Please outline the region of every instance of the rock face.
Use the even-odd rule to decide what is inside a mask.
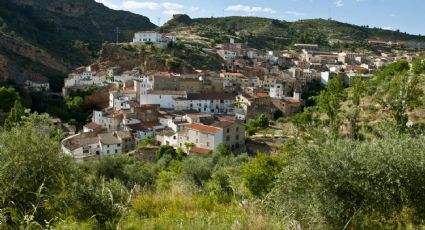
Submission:
[[[102,43],[116,40],[116,27],[120,30],[119,41],[131,41],[134,31],[156,29],[147,17],[123,11],[114,11],[93,0],[0,0],[0,79],[13,79],[21,82],[22,73],[37,73],[45,75],[52,72],[65,74],[74,67],[91,63],[95,54],[100,50]]]
[[[46,5],[42,5],[43,1],[26,0],[13,0],[14,3],[18,5],[29,6],[38,8],[42,8],[45,7],[48,11],[71,17],[78,17],[86,13],[86,9],[87,9],[86,5],[81,2],[75,1],[74,2],[65,0],[60,0],[47,2],[45,1],[43,2],[49,3]]]

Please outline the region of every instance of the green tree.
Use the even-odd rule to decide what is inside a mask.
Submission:
[[[344,89],[342,80],[338,77],[334,77],[329,81],[326,89],[321,92],[318,98],[318,107],[327,115],[330,122],[330,128],[332,133],[335,138],[338,134],[338,130],[340,123],[339,114],[341,106],[341,102],[344,101],[346,95]]]
[[[411,110],[421,104],[421,98],[423,95],[423,90],[419,86],[419,80],[418,76],[413,75],[409,74],[405,74],[401,73],[393,77],[389,83],[384,88],[385,95],[383,96],[382,105],[391,110],[391,114],[400,130],[405,129],[408,121],[407,111]]]
[[[365,87],[361,77],[358,76],[351,79],[350,85],[351,87],[351,99],[353,103],[354,107],[351,113],[348,115],[349,117],[351,129],[351,137],[354,139],[358,139],[359,137],[358,119],[360,111],[359,107],[361,98],[363,96]]]
[[[182,175],[186,178],[193,182],[198,186],[200,187],[204,185],[204,183],[210,179],[212,171],[214,165],[213,163],[213,159],[210,157],[193,156],[189,156],[183,161],[182,168]]]
[[[54,133],[54,128],[50,125],[48,116],[32,114],[21,123],[15,126],[9,131],[0,133],[0,195],[1,199],[0,204],[0,210],[7,209],[11,211],[9,217],[8,223],[13,223],[17,224],[24,219],[24,215],[32,215],[37,222],[42,224],[44,220],[49,220],[55,216],[50,214],[46,205],[52,201],[53,197],[73,181],[72,179],[74,163],[69,158],[62,154],[57,139],[53,138],[51,134]],[[10,229],[17,229],[16,225]]]
[[[18,100],[16,100],[14,104],[14,106],[10,111],[7,118],[6,119],[4,124],[4,128],[5,130],[9,130],[13,128],[12,127],[20,122],[25,114],[25,109],[22,105],[22,103]]]
[[[210,180],[207,184],[207,187],[210,192],[210,196],[220,202],[227,203],[225,202],[230,202],[235,192],[232,185],[231,178],[228,171],[224,168],[219,168],[218,170],[213,173]]]
[[[195,147],[195,144],[191,142],[185,142],[184,144],[186,148],[188,154],[190,152],[191,148]]]
[[[418,200],[424,199],[425,194],[423,185],[424,181],[423,174],[425,139],[423,135],[415,137],[405,134],[400,135],[392,128],[379,130],[379,138],[372,141],[361,142],[349,139],[329,139],[319,144],[299,144],[296,148],[297,153],[287,162],[266,202],[270,204],[274,213],[279,213],[282,217],[290,215],[300,222],[301,227],[313,226],[318,229],[391,229],[395,226],[416,226],[412,221],[416,218],[422,219],[417,224],[422,225],[423,216],[425,212],[425,205]]]
[[[4,87],[0,87],[0,109],[4,111],[5,112],[9,111],[12,107],[14,105],[15,101],[20,99],[18,92],[13,88],[11,87],[8,88]]]
[[[263,114],[261,114],[257,120],[259,127],[264,128],[270,127],[269,126],[269,117],[268,119],[267,115]]]
[[[139,142],[138,146],[140,147],[144,147],[148,146],[155,145],[156,141],[155,140],[152,136],[147,136],[146,139],[143,140]]]
[[[156,154],[157,160],[161,159],[163,156],[168,155],[175,159],[179,156],[178,155],[175,149],[171,146],[163,145],[157,150]]]
[[[259,154],[254,158],[245,163],[242,170],[244,182],[246,186],[249,190],[254,196],[261,197],[267,194],[271,190],[273,186],[273,182],[276,180],[276,176],[281,172],[283,165],[281,157],[264,154]]]
[[[226,145],[223,143],[219,143],[221,144],[217,145],[215,152],[220,156],[231,156],[232,154],[232,152],[230,148],[228,148],[230,147]]]
[[[412,65],[412,69],[413,73],[417,74],[421,74],[425,73],[425,57],[421,57],[423,58],[417,58],[413,61]]]

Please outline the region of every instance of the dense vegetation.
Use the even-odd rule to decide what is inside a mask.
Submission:
[[[357,48],[372,49],[366,44],[366,39],[399,40],[410,40],[425,41],[423,36],[412,35],[398,31],[385,30],[378,28],[370,28],[367,26],[358,26],[331,20],[320,19],[302,20],[294,22],[290,22],[267,18],[255,17],[240,17],[236,16],[212,18],[201,18],[191,19],[186,15],[177,15],[163,26],[159,29],[167,31],[175,31],[180,33],[189,31],[202,37],[211,39],[213,43],[227,42],[230,38],[234,38],[238,41],[247,42],[253,47],[261,49],[282,49],[295,43],[316,43],[325,47],[330,47],[330,41],[335,43],[332,48],[348,48],[359,49]],[[244,30],[250,34],[237,34],[235,33]]]

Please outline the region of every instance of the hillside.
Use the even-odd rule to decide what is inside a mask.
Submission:
[[[294,22],[281,21],[274,19],[255,17],[241,17],[237,16],[216,18],[201,18],[191,19],[186,15],[175,15],[172,19],[160,28],[164,31],[171,31],[178,32],[182,37],[187,39],[188,31],[194,33],[202,38],[208,38],[212,43],[225,41],[230,37],[246,41],[256,48],[282,48],[293,43],[316,43],[326,46],[331,42],[353,43],[370,39],[399,40],[406,40],[425,41],[425,37],[394,31],[353,25],[332,20],[319,19],[301,20]]]
[[[120,29],[119,41],[130,41],[134,31],[152,29],[156,27],[146,17],[123,11],[114,11],[92,0],[12,0],[8,1],[0,1],[0,64],[0,80],[10,76],[19,80],[33,74],[50,75],[45,72],[54,72],[61,75],[73,67],[90,63],[104,41],[116,41],[116,27]],[[16,78],[16,73],[22,73],[26,76]],[[36,55],[44,57],[41,61]]]
[[[145,71],[170,71],[180,73],[192,73],[194,69],[213,70],[217,71],[221,69],[222,59],[217,54],[206,52],[196,47],[186,46],[180,43],[175,45],[164,48],[158,48],[150,44],[141,45],[119,44],[104,44],[100,52],[100,55],[97,61],[103,69],[104,68],[119,66],[126,70],[138,67]]]

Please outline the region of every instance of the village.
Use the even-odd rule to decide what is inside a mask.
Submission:
[[[309,90],[309,85],[316,84],[326,86],[330,78],[339,77],[348,86],[351,78],[358,76],[365,80],[370,79],[377,70],[389,63],[400,60],[412,61],[416,53],[405,52],[371,55],[367,53],[340,52],[324,51],[316,44],[294,44],[295,50],[275,51],[261,51],[230,39],[228,43],[218,44],[207,51],[219,54],[223,61],[222,70],[216,71],[193,69],[192,73],[156,72],[143,72],[138,68],[124,69],[119,66],[102,69],[96,64],[78,68],[68,75],[64,83],[63,96],[67,97],[71,92],[87,87],[110,87],[108,108],[92,112],[92,121],[84,126],[82,132],[66,137],[62,142],[62,151],[80,161],[96,158],[112,154],[118,154],[134,151],[141,142],[148,142],[157,146],[166,145],[181,149],[187,154],[213,154],[219,145],[225,145],[236,153],[246,152],[246,122],[264,116],[271,120],[275,120],[280,117],[289,117],[301,112],[305,102],[302,98],[302,94]],[[171,34],[162,34],[152,30],[135,33],[132,45],[152,44],[158,47],[164,47],[168,44],[177,42],[176,36]],[[391,43],[380,41],[367,41],[374,46],[416,46],[419,44]],[[28,82],[27,86],[39,91],[49,91],[49,85],[44,82]]]

